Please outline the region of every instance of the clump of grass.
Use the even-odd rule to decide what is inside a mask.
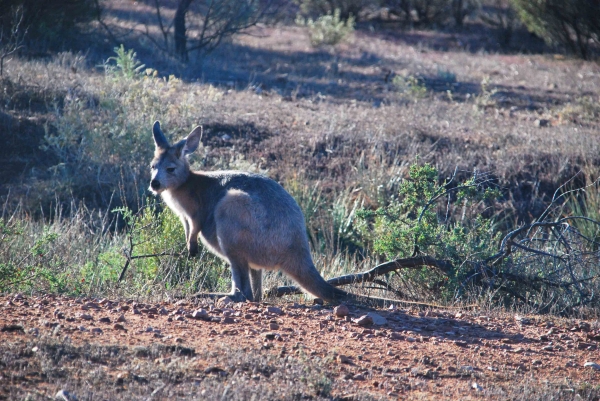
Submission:
[[[308,33],[310,40],[312,46],[317,47],[327,45],[333,46],[338,44],[349,37],[354,30],[355,19],[351,14],[345,21],[340,18],[340,9],[335,9],[333,13],[320,16],[316,21],[310,18],[306,19],[300,16],[296,17],[296,25],[305,26],[308,28]]]
[[[568,104],[559,109],[558,113],[559,119],[565,122],[584,122],[588,123],[596,121],[600,118],[600,102],[591,96],[582,96],[576,98],[574,102]]]
[[[81,205],[70,205],[71,214],[67,217],[63,215],[60,206],[55,209],[53,215],[41,220],[34,220],[18,210],[9,217],[0,218],[0,291],[14,291],[60,293],[80,295],[96,290],[101,291],[107,290],[106,286],[89,287],[95,278],[84,274],[85,265],[92,264],[99,267],[105,267],[102,262],[102,255],[114,246],[118,235],[110,234],[110,228],[113,222],[106,214],[99,215],[90,211]],[[102,268],[98,271],[105,275],[111,275]]]
[[[413,75],[401,76],[402,75],[397,75],[392,79],[392,83],[395,89],[404,96],[410,99],[424,99],[427,95],[427,88],[425,84],[417,77]]]
[[[481,89],[480,93],[474,97],[474,107],[478,110],[484,110],[488,108],[493,108],[497,106],[497,102],[494,97],[498,91],[498,89],[490,86],[491,80],[489,76],[485,76],[481,81],[480,85]]]

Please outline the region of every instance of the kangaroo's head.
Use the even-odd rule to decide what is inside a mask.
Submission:
[[[188,136],[172,146],[168,142],[160,127],[160,122],[156,121],[153,126],[153,135],[155,146],[154,158],[151,163],[151,167],[152,173],[151,177],[150,190],[155,194],[159,194],[165,190],[174,189],[183,184],[187,179],[190,173],[190,169],[187,156],[195,151],[199,144],[203,129],[199,126],[193,129]]]

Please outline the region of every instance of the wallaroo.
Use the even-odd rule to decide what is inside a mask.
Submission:
[[[230,294],[205,294],[210,295],[228,295],[235,301],[260,301],[262,294],[262,270],[280,270],[293,279],[307,292],[326,301],[336,301],[347,299],[351,295],[326,282],[315,267],[310,252],[302,210],[290,194],[274,180],[256,174],[234,171],[198,172],[191,171],[187,157],[198,148],[202,133],[201,127],[194,128],[188,136],[171,146],[161,130],[159,120],[153,126],[155,153],[151,164],[152,174],[150,189],[154,194],[159,194],[171,210],[178,215],[184,227],[189,254],[194,257],[198,252],[198,237],[209,250],[230,264],[232,275],[232,289]]]

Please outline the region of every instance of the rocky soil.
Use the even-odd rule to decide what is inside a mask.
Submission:
[[[56,296],[29,296],[16,294],[0,297],[0,399],[341,399],[597,399],[600,395],[600,327],[597,321],[569,320],[546,316],[528,316],[473,310],[425,309],[394,307],[384,310],[342,305],[336,307],[290,303],[231,303],[227,297],[216,302],[188,300],[147,304],[131,300],[79,299]]]

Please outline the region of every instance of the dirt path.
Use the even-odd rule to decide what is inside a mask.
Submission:
[[[308,398],[361,399],[476,399],[544,399],[544,394],[562,395],[558,399],[572,399],[577,392],[585,399],[599,397],[600,366],[585,366],[586,362],[600,363],[599,345],[600,331],[598,322],[570,321],[541,316],[486,316],[479,312],[435,310],[378,310],[350,307],[348,316],[336,316],[333,308],[292,304],[194,304],[189,302],[142,304],[131,301],[86,300],[52,296],[28,297],[18,295],[0,297],[0,337],[2,353],[0,363],[0,399],[45,399],[63,388],[81,399],[212,399],[304,399]],[[369,312],[374,313],[374,324],[360,325],[357,319]]]

